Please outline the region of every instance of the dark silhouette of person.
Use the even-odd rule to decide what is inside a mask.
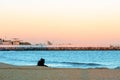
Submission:
[[[43,66],[47,67],[45,64],[45,59],[42,58],[38,61],[37,66]]]

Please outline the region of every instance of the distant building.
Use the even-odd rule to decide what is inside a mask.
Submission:
[[[27,42],[22,42],[16,38],[13,40],[5,40],[0,38],[0,45],[31,45],[31,43]]]
[[[20,45],[20,41],[13,41],[12,44],[15,45]]]
[[[2,45],[3,40],[1,38],[0,41],[0,45]]]
[[[3,40],[2,45],[12,45],[12,41],[10,40]]]

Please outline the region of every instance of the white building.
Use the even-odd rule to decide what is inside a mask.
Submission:
[[[0,45],[2,45],[3,40],[1,38],[0,41]]]
[[[3,40],[2,45],[12,45],[12,41],[10,40]]]
[[[13,41],[13,45],[20,45],[20,41]]]

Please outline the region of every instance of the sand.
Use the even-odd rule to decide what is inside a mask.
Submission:
[[[71,69],[69,68],[70,69],[66,68],[51,68],[45,67],[29,66],[21,66],[17,67],[19,66],[14,66],[2,63],[0,63],[0,80],[120,80],[120,69],[110,69],[112,70],[108,69]]]

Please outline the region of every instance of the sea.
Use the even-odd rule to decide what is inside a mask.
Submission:
[[[49,67],[54,68],[80,68],[84,69],[93,68],[107,68],[111,69],[120,68],[120,51],[0,51],[0,62],[9,64],[19,66],[36,66],[38,61],[42,58],[46,59],[45,60],[45,64]]]

